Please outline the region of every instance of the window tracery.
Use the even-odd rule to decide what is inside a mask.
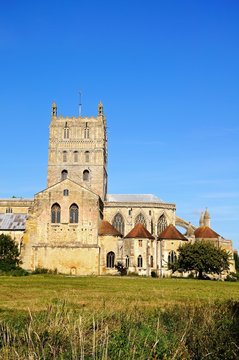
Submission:
[[[139,267],[143,267],[143,260],[141,255],[139,255],[137,261],[137,266]]]
[[[72,204],[70,207],[69,212],[69,217],[70,223],[78,223],[79,209],[77,205],[76,204]]]
[[[157,227],[157,233],[159,236],[162,232],[163,231],[164,231],[167,226],[167,223],[165,215],[164,214],[160,216],[158,220]]]
[[[60,223],[61,212],[61,208],[59,204],[57,203],[56,203],[52,205],[51,210],[51,223]]]
[[[114,268],[115,262],[115,253],[111,251],[112,252],[107,253],[107,257],[106,260],[107,264],[107,268]]]
[[[117,213],[114,218],[112,223],[113,227],[115,227],[123,236],[124,234],[124,228],[125,226],[123,216],[119,213]]]
[[[140,223],[147,229],[146,221],[144,216],[141,212],[136,218],[135,221],[135,225],[139,223]]]

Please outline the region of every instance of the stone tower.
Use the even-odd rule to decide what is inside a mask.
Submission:
[[[69,117],[57,116],[57,108],[56,103],[52,103],[52,109],[49,139],[48,166],[48,176],[47,185],[49,187],[67,178],[87,187],[100,196],[102,200],[105,200],[107,189],[107,144],[106,121],[103,110],[103,106],[101,102],[98,105],[98,115],[95,117]]]

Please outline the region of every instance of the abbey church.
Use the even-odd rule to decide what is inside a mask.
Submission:
[[[22,261],[22,268],[32,271],[38,268],[47,268],[64,274],[79,275],[100,275],[117,273],[115,266],[119,261],[127,268],[128,272],[149,276],[154,272],[159,276],[170,276],[169,264],[176,260],[178,247],[183,243],[197,239],[207,239],[230,252],[231,256],[231,271],[234,270],[232,242],[225,239],[213,230],[210,225],[210,216],[208,210],[202,213],[199,224],[197,228],[184,219],[179,218],[176,214],[176,204],[163,202],[153,194],[108,194],[107,189],[108,178],[107,171],[107,142],[106,119],[101,101],[98,105],[97,117],[65,117],[57,115],[57,105],[53,102],[52,107],[49,140],[48,167],[47,188],[35,194],[34,199],[0,199],[0,233],[8,234],[18,243]],[[185,230],[183,235],[176,227],[182,226]]]

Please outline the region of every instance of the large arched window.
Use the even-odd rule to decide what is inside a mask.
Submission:
[[[63,151],[63,162],[67,162],[67,151]]]
[[[70,223],[78,223],[79,209],[77,205],[76,204],[72,204],[70,207],[69,212],[69,217]]]
[[[52,205],[51,210],[51,223],[60,223],[61,213],[61,208],[59,204],[57,203],[56,203]]]
[[[85,154],[85,162],[89,162],[90,160],[90,152],[89,151],[85,151],[84,156]]]
[[[142,267],[143,265],[143,260],[141,255],[139,255],[137,261],[137,265],[138,267]]]
[[[74,162],[78,162],[78,151],[74,151],[73,155],[74,157]]]
[[[164,214],[160,216],[158,220],[157,227],[157,233],[159,236],[162,232],[163,231],[164,231],[167,226],[167,222]]]
[[[89,181],[90,175],[89,170],[84,170],[83,173],[83,181]]]
[[[63,170],[61,173],[61,180],[65,180],[66,179],[68,175],[68,171],[67,170]]]
[[[130,263],[129,259],[130,260],[128,255],[126,255],[125,260],[125,267],[128,268],[129,268]]]
[[[147,228],[146,221],[144,216],[141,212],[136,218],[135,221],[135,225],[139,223],[140,223],[146,228]]]
[[[115,253],[111,251],[112,252],[107,253],[107,259],[106,257],[107,264],[107,268],[114,268],[115,262]]]
[[[113,227],[115,227],[123,236],[124,234],[124,221],[123,216],[119,213],[117,213],[114,218],[112,223]]]
[[[168,255],[168,264],[169,266],[175,263],[177,259],[177,257],[175,251],[170,251]]]

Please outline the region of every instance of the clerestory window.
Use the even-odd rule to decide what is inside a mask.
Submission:
[[[135,219],[135,225],[139,223],[140,223],[147,229],[146,221],[144,216],[141,212]]]
[[[114,218],[112,223],[113,227],[115,227],[123,236],[124,234],[124,228],[125,226],[123,216],[119,213],[117,213]]]

